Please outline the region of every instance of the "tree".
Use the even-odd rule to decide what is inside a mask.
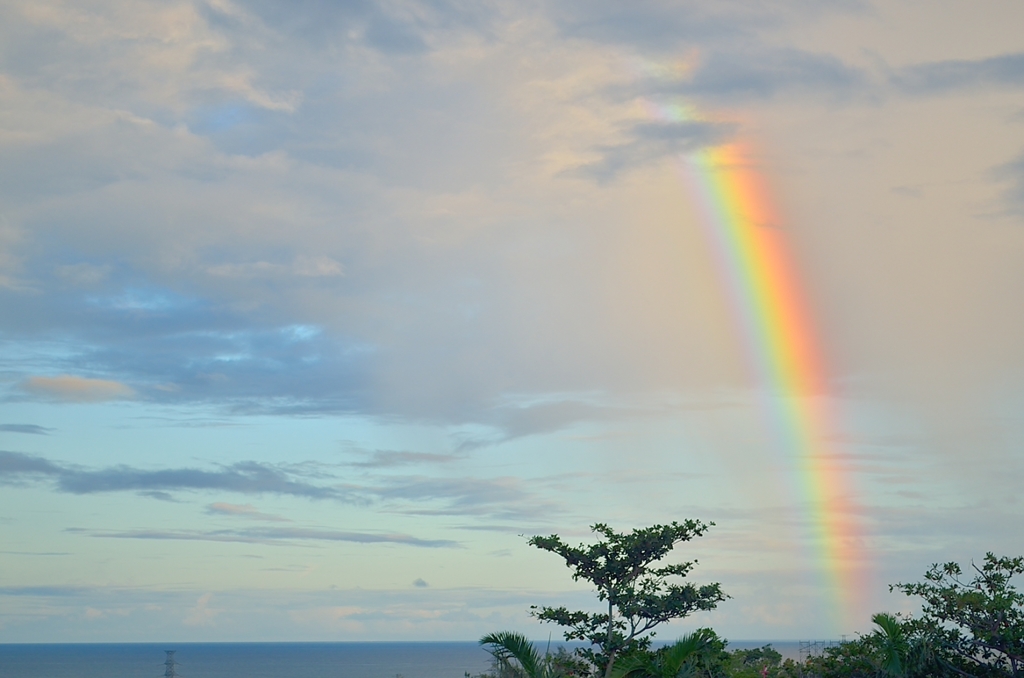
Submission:
[[[725,664],[730,656],[724,651],[726,644],[711,628],[701,628],[652,653],[638,653],[623,661],[618,662],[613,672],[614,678],[718,678],[725,675]]]
[[[602,536],[603,540],[591,545],[569,546],[556,535],[530,538],[530,545],[560,555],[573,572],[572,579],[589,581],[596,587],[599,600],[606,604],[607,611],[599,613],[571,611],[564,607],[533,607],[535,617],[545,622],[552,622],[568,628],[564,634],[566,640],[583,640],[595,647],[577,651],[603,672],[604,678],[610,678],[616,659],[624,654],[647,650],[655,627],[670,620],[684,617],[695,611],[710,610],[726,598],[718,583],[701,586],[671,582],[670,578],[685,578],[697,561],[653,567],[678,544],[703,535],[711,525],[688,519],[682,524],[674,522],[619,534],[601,522],[592,526],[592,531]]]
[[[1011,582],[1013,576],[1024,573],[1024,557],[997,557],[989,551],[982,566],[971,564],[975,574],[970,581],[963,581],[963,572],[957,563],[936,564],[924,575],[925,582],[890,585],[890,590],[899,590],[906,594],[923,598],[922,623],[939,650],[949,652],[952,670],[963,676],[1010,676],[1018,678],[1024,674],[1024,594],[1017,591]]]

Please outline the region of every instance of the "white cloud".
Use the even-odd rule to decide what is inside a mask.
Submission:
[[[213,608],[209,606],[214,594],[208,592],[198,598],[194,607],[189,610],[187,615],[182,622],[187,626],[213,626],[217,617],[225,611],[223,608]]]

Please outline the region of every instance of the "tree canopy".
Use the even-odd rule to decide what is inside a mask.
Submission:
[[[889,588],[924,599],[920,623],[942,649],[948,651],[955,672],[962,675],[1008,675],[1017,678],[1024,674],[1024,594],[1016,590],[1011,581],[1014,575],[1024,574],[1024,557],[997,557],[989,551],[980,567],[972,563],[973,577],[965,582],[963,569],[956,563],[935,564],[924,576],[924,582],[895,584]]]
[[[566,628],[565,640],[586,640],[593,647],[579,651],[609,678],[617,658],[625,654],[647,649],[656,626],[670,620],[684,617],[696,611],[712,609],[726,598],[718,583],[699,586],[677,581],[686,577],[696,563],[692,561],[655,567],[678,544],[703,535],[713,523],[706,524],[694,519],[620,533],[599,522],[590,529],[604,539],[594,544],[571,546],[556,535],[531,537],[529,545],[558,554],[572,571],[573,580],[587,580],[596,587],[598,599],[606,604],[606,612],[569,611],[566,607],[533,607],[533,614],[542,621],[555,623]]]

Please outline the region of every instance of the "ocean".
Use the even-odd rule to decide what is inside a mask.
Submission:
[[[182,678],[461,678],[467,673],[476,675],[490,668],[490,655],[475,642],[350,642],[346,643],[260,643],[0,644],[0,678],[161,678],[165,673],[166,650],[175,650],[176,674]],[[786,657],[798,657],[798,644],[794,642],[776,642],[772,645]],[[729,649],[758,647],[768,641],[730,643]]]

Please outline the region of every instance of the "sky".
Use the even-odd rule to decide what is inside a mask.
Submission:
[[[337,3],[209,0],[9,0],[0,14],[0,642],[470,640],[504,629],[543,639],[558,631],[529,617],[530,605],[595,606],[594,594],[556,556],[528,546],[529,536],[553,534],[588,544],[594,522],[625,530],[691,518],[715,523],[704,536],[676,547],[672,560],[699,560],[689,580],[721,583],[729,600],[661,630],[664,640],[708,624],[731,640],[839,638],[870,630],[870,614],[918,609],[888,584],[918,580],[932,563],[1021,553],[1024,415],[1024,6],[1017,0],[498,1],[398,0]],[[749,357],[762,339],[739,323],[729,277],[708,236],[717,227],[686,175],[702,152],[739,146],[778,218],[761,225],[783,241],[807,316],[802,332],[821,354],[821,387],[810,394],[762,378]],[[766,407],[782,398],[804,412],[831,412],[814,443],[840,482],[807,472]],[[829,509],[813,491],[843,499]],[[823,556],[821,530],[838,548]]]

